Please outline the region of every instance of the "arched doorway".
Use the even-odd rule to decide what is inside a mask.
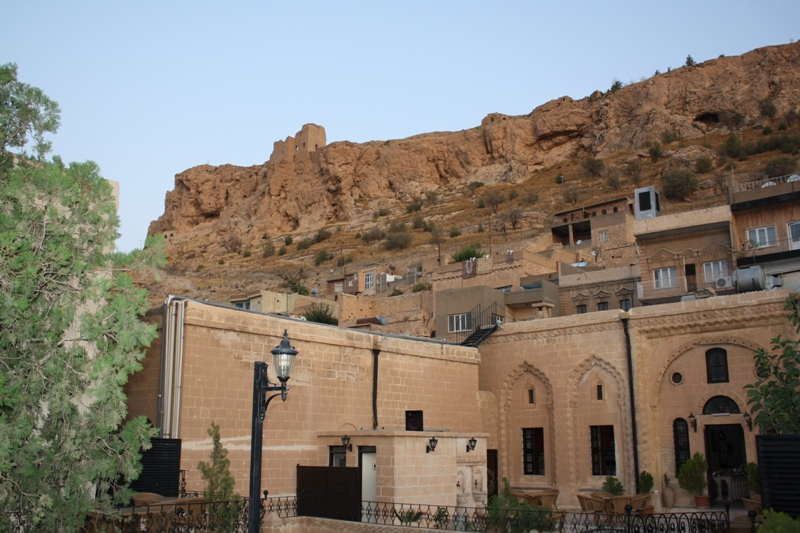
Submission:
[[[704,430],[706,455],[709,465],[709,491],[712,501],[729,502],[740,499],[746,494],[747,486],[747,478],[745,468],[747,462],[743,428],[741,424],[706,424]],[[715,396],[708,400],[703,409],[703,414],[713,416],[722,423],[728,415],[741,413],[738,404],[727,396]]]

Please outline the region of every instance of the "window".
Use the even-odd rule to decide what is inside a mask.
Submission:
[[[512,290],[512,286],[502,286],[504,287],[500,287],[496,290],[499,290],[505,293],[510,293]]]
[[[535,404],[535,391],[533,388],[529,388],[527,391],[528,404]]]
[[[337,293],[342,292],[343,290],[343,282],[339,281],[341,282],[335,282],[334,287],[334,292]]]
[[[599,402],[604,400],[604,389],[602,384],[597,384],[596,387],[596,398]]]
[[[727,260],[721,260],[719,261],[714,261],[703,263],[705,283],[710,284],[714,284],[718,279],[729,276]]]
[[[630,299],[624,299],[620,300],[620,309],[627,312],[628,310],[629,312],[632,307],[632,300]]]
[[[791,222],[787,226],[790,244],[790,249],[795,250],[800,249],[800,222]]]
[[[598,302],[597,307],[598,307],[598,311],[602,311],[607,310],[609,309],[608,302]]]
[[[577,314],[586,314],[587,312],[587,305],[583,304],[577,306]]]
[[[545,475],[544,444],[543,428],[523,428],[523,463],[525,475]]]
[[[237,308],[242,309],[250,309],[250,301],[248,300],[246,301],[237,302],[233,305]]]
[[[707,379],[708,383],[729,383],[727,359],[727,354],[726,350],[719,348],[712,348],[706,352]]]
[[[653,270],[654,282],[654,289],[661,289],[673,287],[677,287],[677,275],[676,266],[663,268]]]
[[[448,332],[458,332],[467,331],[472,329],[471,319],[471,315],[468,313],[464,313],[462,314],[448,315]]]
[[[772,225],[762,227],[749,229],[747,233],[748,240],[751,247],[757,247],[774,245],[777,241],[776,236],[775,227]]]
[[[344,446],[329,446],[329,466],[334,467],[346,467],[346,451]]]
[[[673,423],[674,452],[675,454],[676,476],[677,476],[681,466],[688,461],[690,457],[688,423],[683,418],[676,418]]]
[[[601,231],[600,234],[600,240],[603,242],[608,241],[609,236],[607,231]]]
[[[591,444],[592,474],[604,476],[616,476],[616,469],[614,433],[614,426],[590,426]]]
[[[365,290],[372,289],[374,286],[374,273],[372,272],[367,272],[364,277],[365,285]]]

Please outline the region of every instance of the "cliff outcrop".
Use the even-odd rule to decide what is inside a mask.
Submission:
[[[250,167],[201,165],[176,175],[174,189],[167,194],[164,214],[150,225],[149,234],[166,233],[168,254],[173,243],[191,233],[205,235],[211,250],[232,239],[245,245],[259,243],[266,238],[294,232],[309,232],[326,225],[370,220],[375,209],[397,207],[428,191],[456,190],[476,180],[485,183],[522,183],[533,173],[573,158],[607,157],[619,152],[641,151],[667,131],[688,140],[731,128],[730,117],[739,117],[743,127],[755,127],[765,123],[763,102],[770,102],[778,116],[800,110],[800,42],[788,45],[762,48],[737,57],[725,57],[655,75],[649,79],[605,93],[598,91],[578,101],[565,96],[544,104],[525,116],[488,115],[478,127],[462,131],[429,133],[404,139],[363,143],[335,142],[324,146],[324,131],[318,126],[296,139],[322,139],[300,157],[287,157],[300,148],[293,137],[275,144],[282,153],[263,164]]]

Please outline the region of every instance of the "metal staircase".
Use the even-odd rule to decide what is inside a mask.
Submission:
[[[459,344],[463,346],[476,347],[489,337],[498,327],[503,322],[504,316],[499,314],[497,302],[494,302],[484,310],[480,303],[469,312],[469,323],[473,326],[466,331],[460,332],[458,339]]]

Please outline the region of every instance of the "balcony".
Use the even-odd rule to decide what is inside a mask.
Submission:
[[[787,200],[800,195],[800,175],[792,174],[778,177],[761,179],[733,185],[730,192],[730,201],[732,210],[741,209],[763,205],[777,201]]]
[[[789,239],[778,240],[767,243],[748,243],[744,245],[743,250],[734,253],[735,260],[738,267],[744,267],[752,265],[758,262],[773,261],[796,257],[800,257],[800,241]]]

